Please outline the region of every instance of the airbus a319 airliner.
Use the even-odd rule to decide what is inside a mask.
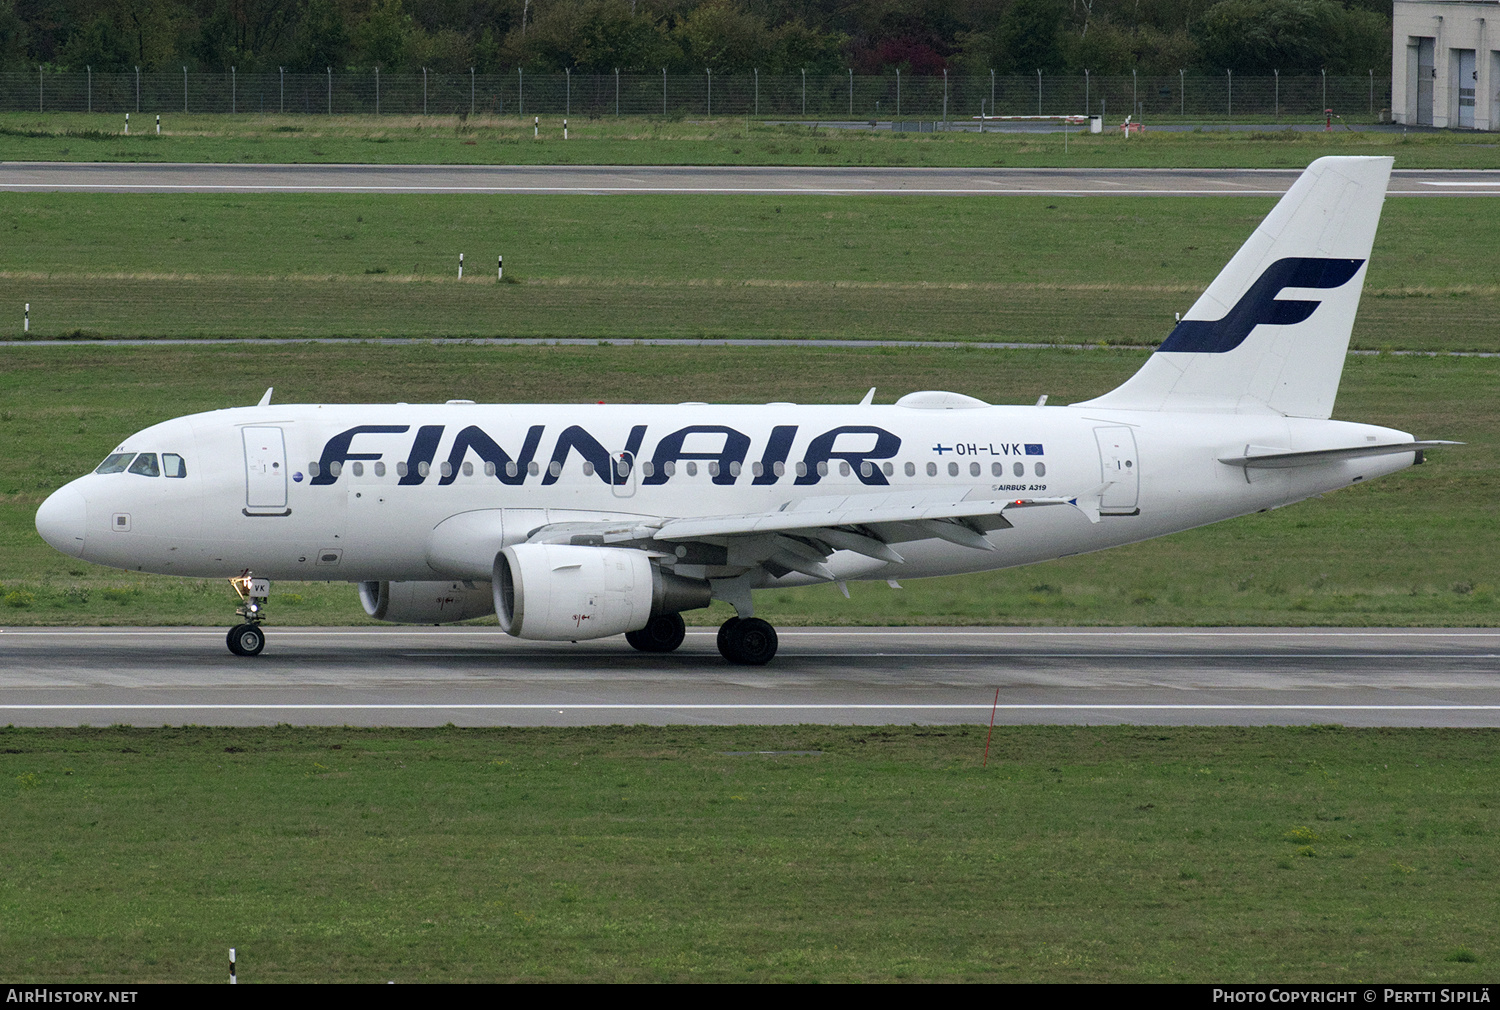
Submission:
[[[371,616],[391,622],[445,623],[496,612],[504,632],[525,639],[573,641],[619,635],[643,652],[670,652],[684,640],[683,613],[723,599],[737,611],[719,630],[718,648],[731,663],[764,664],[776,654],[777,633],[752,613],[755,589],[825,582],[910,579],[1016,566],[1126,544],[1293,502],[1419,464],[1430,443],[1393,429],[1330,419],[1391,167],[1390,158],[1321,158],[1308,168],[1140,370],[1116,390],[1073,405],[994,406],[955,392],[913,392],[891,405],[679,405],[271,404],[201,413],[157,424],[126,438],[95,471],[57,490],[39,509],[35,525],[49,544],[72,556],[133,571],[233,579],[244,600],[227,645],[238,656],[260,653],[270,580],[348,580]]]

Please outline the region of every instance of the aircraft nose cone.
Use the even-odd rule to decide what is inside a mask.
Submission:
[[[86,499],[77,488],[67,485],[55,492],[45,500],[38,510],[35,522],[38,532],[47,543],[56,549],[71,556],[79,557],[83,555],[87,512]]]

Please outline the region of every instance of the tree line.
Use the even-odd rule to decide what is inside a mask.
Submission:
[[[629,73],[799,73],[913,74],[1066,72],[1172,74],[1190,71],[1362,73],[1390,68],[1392,0],[534,0],[0,0],[0,70],[96,70],[275,71],[362,70],[507,73],[519,68],[536,72]]]

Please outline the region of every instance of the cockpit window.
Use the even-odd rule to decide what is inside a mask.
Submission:
[[[162,458],[162,469],[165,476],[169,478],[186,478],[185,460],[180,455],[173,453],[163,453]]]
[[[157,478],[160,474],[156,453],[140,453],[129,467],[128,473]]]
[[[136,453],[115,453],[108,456],[94,472],[98,474],[107,474],[123,472],[134,457]]]

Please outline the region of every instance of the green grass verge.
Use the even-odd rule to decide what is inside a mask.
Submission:
[[[34,510],[49,491],[95,466],[123,435],[178,414],[254,402],[267,385],[277,386],[277,402],[431,402],[460,397],[486,402],[676,402],[688,397],[716,402],[855,402],[873,384],[883,404],[910,390],[947,387],[998,402],[1077,401],[1110,389],[1141,365],[1142,352],[886,349],[392,346],[391,345],[0,348],[0,624],[218,624],[228,620],[230,592],[220,583],[126,574],[81,563],[52,550],[34,533]],[[778,624],[1441,625],[1495,626],[1500,543],[1492,534],[1500,514],[1500,422],[1491,406],[1500,380],[1500,359],[1355,356],[1348,363],[1335,415],[1471,444],[1430,455],[1428,464],[1324,499],[1102,553],[983,575],[911,581],[898,593],[879,583],[853,583],[849,602],[828,586],[760,593],[757,607]],[[283,583],[273,598],[272,618],[279,625],[364,622],[353,588],[343,583]],[[717,608],[688,616],[712,624],[724,616]]]
[[[1074,127],[1065,144],[1063,134],[898,133],[771,124],[745,119],[571,118],[569,140],[562,141],[561,116],[545,116],[542,138],[534,140],[532,117],[377,116],[165,115],[161,137],[138,121],[135,134],[121,136],[122,118],[110,114],[0,113],[0,161],[467,164],[1001,166],[1020,167],[1300,167],[1326,154],[1393,155],[1402,168],[1490,168],[1500,164],[1491,135],[1456,132],[1410,134],[1341,129],[1334,132],[1295,132],[1270,122],[1260,130],[1228,132],[1205,123],[1201,132],[1149,132],[1126,141],[1118,131],[1092,137]]]
[[[466,196],[10,194],[0,210],[0,306],[7,306],[6,335],[21,337],[21,305],[30,302],[33,338],[262,336],[743,337],[943,339],[1156,345],[1272,207],[1270,198],[990,198],[759,196]],[[1391,200],[1386,205],[1354,339],[1356,348],[1500,350],[1495,328],[1480,321],[1500,317],[1500,245],[1473,238],[1500,229],[1500,199]],[[495,255],[505,254],[508,284],[495,283]],[[456,280],[459,253],[467,256],[468,277]]]
[[[984,769],[985,728],[603,728],[564,730],[185,729],[0,730],[0,791],[7,812],[0,838],[0,943],[8,976],[41,982],[224,982],[226,948],[237,947],[242,982],[613,981],[1481,982],[1495,976],[1494,904],[1500,800],[1496,731],[1188,728],[998,728]],[[821,752],[794,756],[726,755],[761,750]]]

